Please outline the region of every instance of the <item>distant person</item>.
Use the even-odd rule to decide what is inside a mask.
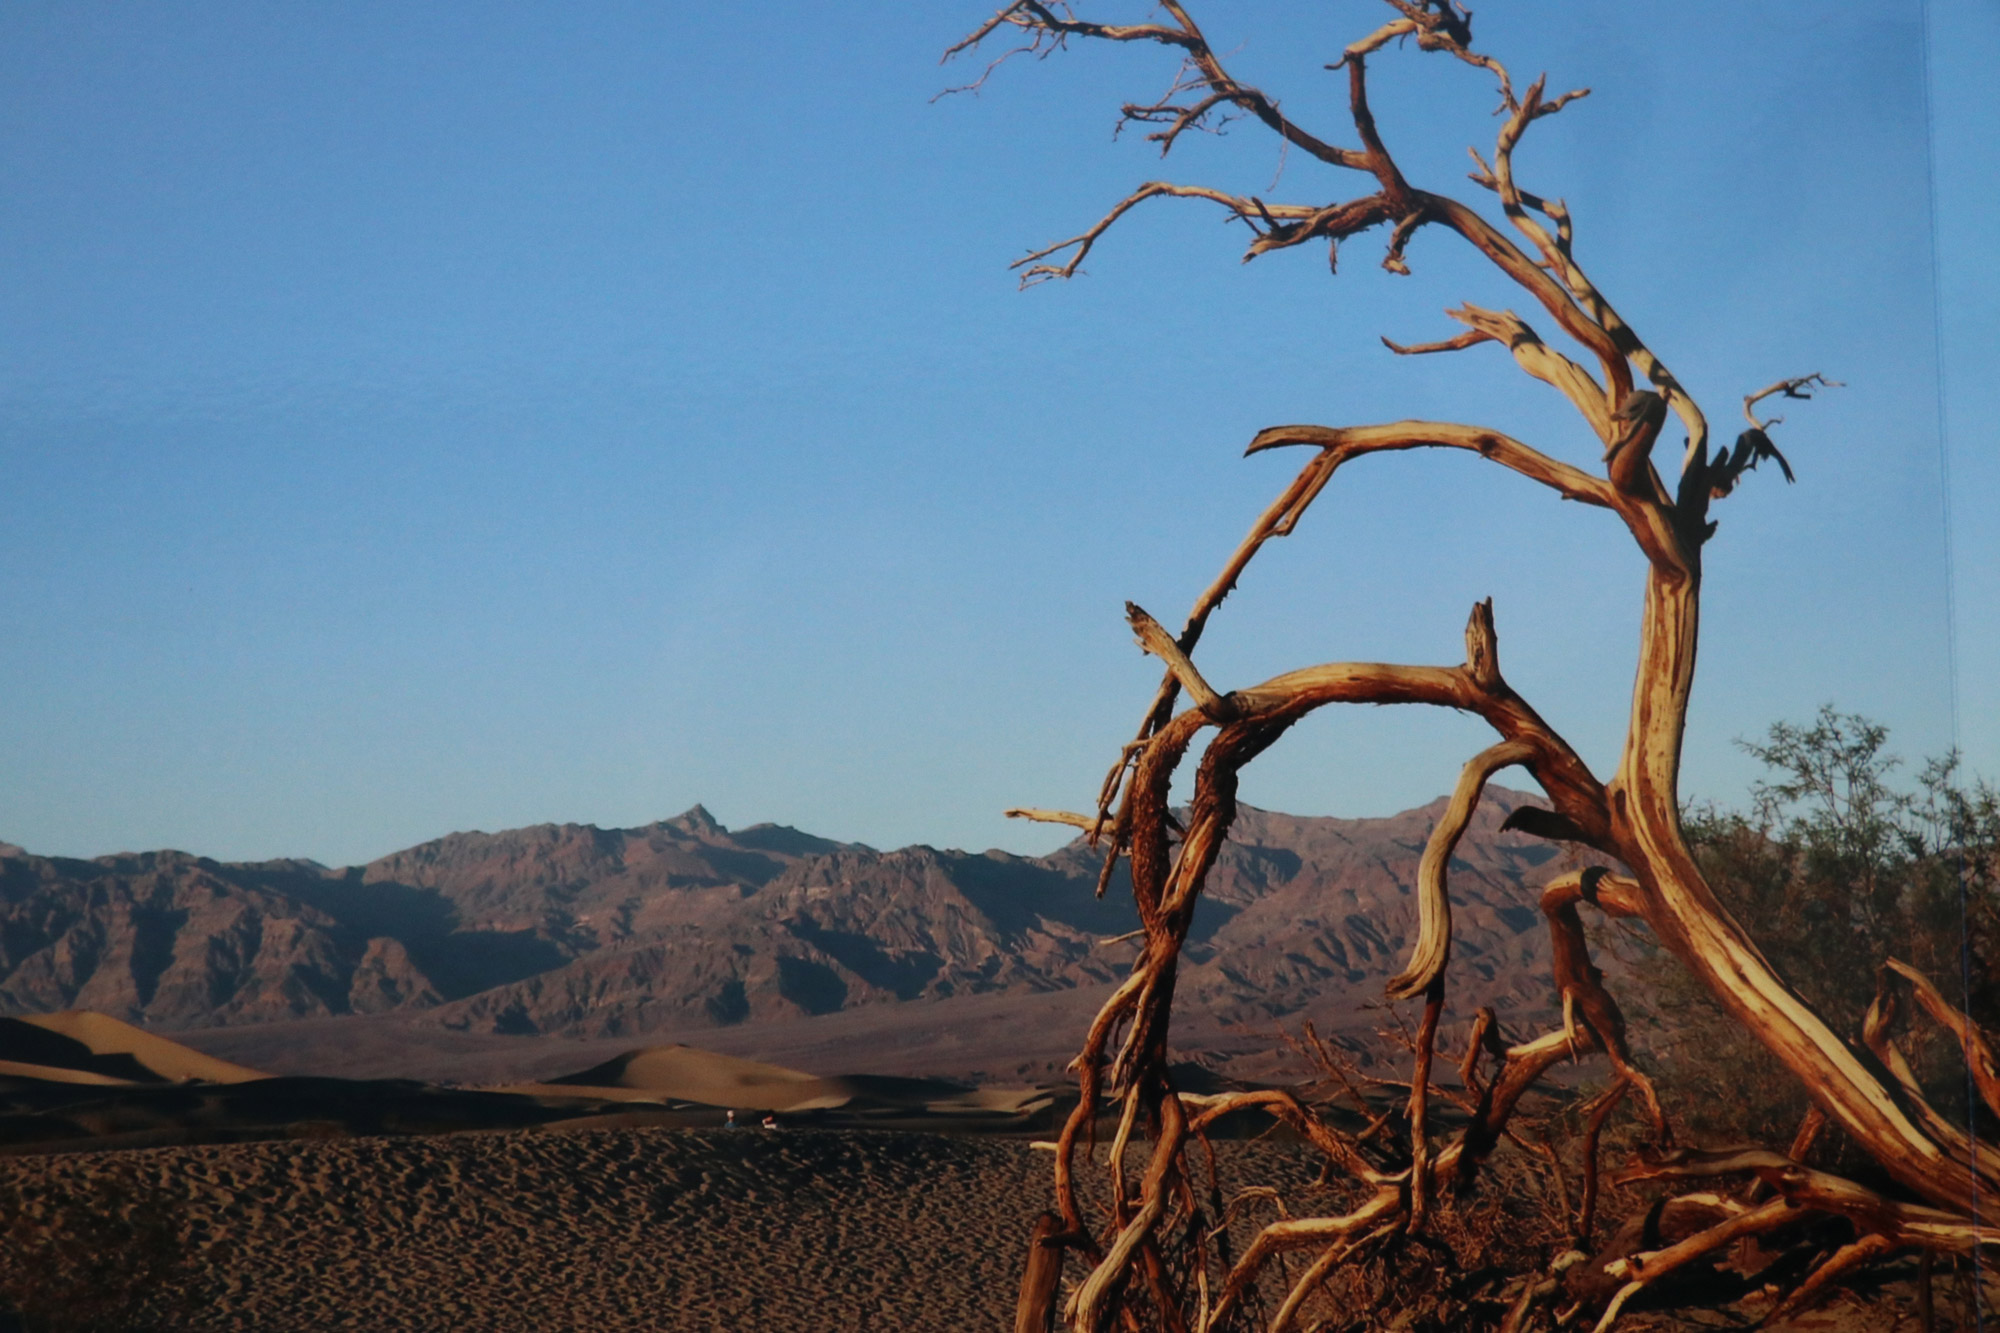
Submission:
[[[734,1110],[730,1109],[726,1111],[724,1129],[734,1129],[738,1127]]]
[[[775,1114],[767,1114],[763,1119],[760,1126],[765,1130],[775,1130],[779,1128],[779,1123]]]

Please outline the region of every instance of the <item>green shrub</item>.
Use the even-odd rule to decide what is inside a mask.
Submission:
[[[1841,1035],[1857,1045],[1882,962],[1893,956],[1915,966],[1989,1030],[2000,1026],[2000,884],[2000,795],[1984,780],[1962,781],[1957,755],[1930,760],[1904,784],[1884,726],[1825,706],[1809,724],[1776,723],[1763,742],[1739,742],[1769,769],[1745,811],[1706,805],[1683,811],[1689,840],[1709,884],[1776,968]],[[1783,1141],[1808,1108],[1793,1079],[1723,1013],[1676,961],[1662,954],[1640,965],[1658,1019],[1655,1043],[1661,1078],[1688,1126],[1704,1140]],[[1938,1109],[1962,1120],[1969,1110],[1964,1067],[1954,1044],[1905,1003],[1897,1036]]]

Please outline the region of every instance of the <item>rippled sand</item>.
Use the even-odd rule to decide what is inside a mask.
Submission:
[[[16,1294],[32,1328],[258,1330],[756,1330],[760,1331],[1008,1329],[1029,1225],[1047,1201],[1050,1156],[1019,1141],[851,1131],[607,1131],[272,1142],[0,1160],[0,1289]],[[1313,1166],[1292,1148],[1225,1144],[1230,1170],[1303,1187]]]
[[[594,1129],[280,1141],[0,1158],[0,1333],[375,1330],[553,1333],[558,1330],[762,1333],[933,1333],[1009,1329],[1029,1225],[1048,1200],[1050,1156],[1019,1140],[881,1131]],[[1312,1183],[1318,1162],[1292,1145],[1218,1143],[1224,1194],[1251,1183],[1279,1186],[1294,1213],[1338,1211],[1339,1199]],[[1802,1333],[1879,1333],[1915,1316],[1907,1279],[1862,1301],[1847,1295],[1782,1327]],[[1693,1311],[1629,1316],[1620,1331],[1713,1328],[1733,1316]],[[1239,1219],[1237,1243],[1275,1214],[1265,1201]],[[1953,1286],[1940,1288],[1939,1330],[1971,1326],[1954,1320]]]

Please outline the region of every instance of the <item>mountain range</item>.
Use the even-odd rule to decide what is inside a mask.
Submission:
[[[332,870],[307,860],[224,863],[171,850],[63,860],[0,844],[0,1016],[87,1009],[158,1030],[189,1031],[358,1015],[396,1015],[448,1031],[609,1039],[729,1029],[957,999],[1096,990],[1127,973],[1138,945],[1120,938],[1138,925],[1123,879],[1097,899],[1098,854],[1079,841],[1045,858],[912,847],[886,852],[768,824],[730,832],[700,808],[636,830],[562,825],[451,835],[358,867]],[[1245,807],[1211,876],[1181,974],[1182,1005],[1213,1023],[1264,1025],[1375,1000],[1414,938],[1416,864],[1443,800],[1384,820],[1296,817]],[[1527,797],[1492,788],[1453,859],[1455,1008],[1483,1002],[1526,1019],[1548,1008],[1548,941],[1535,898],[1563,851],[1499,826]]]
[[[331,869],[303,859],[230,864],[171,850],[66,860],[0,844],[0,1015],[87,1008],[152,1028],[183,1031],[352,1015],[396,1015],[458,1032],[608,1038],[727,1029],[971,997],[1098,989],[1130,969],[1137,922],[1124,881],[1095,896],[1099,854],[1078,841],[1044,858],[911,847],[885,852],[766,823],[731,832],[701,808],[633,830],[566,824],[447,836],[354,868]],[[1218,1022],[1265,1023],[1376,999],[1415,935],[1415,866],[1443,800],[1384,819],[1303,818],[1245,807],[1211,876],[1181,974],[1182,1005]],[[1540,883],[1559,870],[1560,848],[1498,826],[1527,796],[1492,788],[1452,861],[1456,1003],[1544,1013],[1548,1004],[1548,940],[1535,904]]]

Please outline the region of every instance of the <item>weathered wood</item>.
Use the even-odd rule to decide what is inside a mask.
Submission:
[[[1065,1230],[1062,1218],[1054,1212],[1044,1211],[1037,1219],[1030,1233],[1028,1251],[1017,1304],[1014,1333],[1047,1333],[1054,1328],[1057,1297],[1063,1263],[1063,1248],[1055,1239]]]
[[[1234,79],[1180,0],[1163,0],[1161,23],[1107,25],[1039,0],[1012,0],[953,52],[1005,31],[1038,55],[1082,39],[1167,45],[1186,62],[1165,99],[1124,109],[1164,151],[1217,114],[1242,111],[1309,156],[1365,180],[1364,193],[1331,201],[1279,202],[1196,185],[1150,182],[1124,198],[1088,230],[1019,260],[1024,283],[1071,276],[1120,218],[1158,198],[1217,204],[1252,233],[1245,259],[1324,240],[1329,249],[1379,223],[1392,226],[1384,267],[1408,273],[1407,244],[1426,225],[1454,232],[1521,289],[1597,364],[1596,372],[1552,347],[1518,314],[1467,304],[1449,314],[1468,328],[1454,339],[1388,347],[1399,354],[1456,353],[1497,343],[1524,372],[1560,391],[1604,446],[1602,471],[1576,466],[1483,425],[1411,420],[1359,426],[1286,425],[1258,432],[1248,452],[1300,445],[1316,451],[1198,596],[1178,637],[1128,603],[1132,629],[1166,668],[1135,736],[1108,771],[1093,815],[1037,810],[1009,812],[1083,827],[1106,844],[1099,893],[1126,858],[1145,941],[1131,972],[1094,1019],[1075,1063],[1080,1097],[1058,1140],[1054,1178],[1061,1227],[1093,1265],[1067,1311],[1071,1326],[1218,1330],[1234,1318],[1273,1255],[1310,1246],[1321,1252],[1280,1303],[1274,1328],[1292,1321],[1321,1281],[1380,1237],[1420,1227],[1435,1193],[1472,1186],[1523,1096],[1556,1061],[1602,1052],[1618,1081],[1589,1111],[1581,1230],[1593,1228],[1599,1132],[1626,1092],[1636,1092],[1663,1151],[1673,1136],[1650,1080],[1629,1059],[1622,1015],[1590,959],[1579,907],[1642,920],[1730,1015],[1789,1068],[1829,1122],[1924,1204],[1899,1203],[1776,1153],[1660,1157],[1652,1174],[1747,1172],[1778,1197],[1738,1203],[1711,1229],[1635,1262],[1597,1325],[1607,1330],[1637,1289],[1731,1240],[1812,1212],[1846,1217],[1860,1233],[1793,1293],[1812,1300],[1852,1268],[1904,1247],[1968,1251],[2000,1241],[1974,1214],[1976,1199],[2000,1197],[2000,1152],[1973,1143],[1927,1103],[1888,1034],[1887,999],[1870,1016],[1871,1063],[1784,982],[1701,877],[1680,822],[1679,769],[1698,646],[1703,544],[1715,528],[1707,513],[1762,458],[1791,473],[1754,408],[1772,395],[1803,398],[1832,381],[1798,375],[1745,397],[1746,439],[1711,458],[1703,410],[1579,264],[1567,207],[1521,188],[1512,158],[1528,127],[1588,92],[1546,97],[1542,78],[1518,94],[1504,65],[1473,48],[1470,17],[1448,0],[1387,0],[1396,16],[1340,55],[1357,149],[1339,146],[1294,122],[1267,93]],[[1409,1095],[1409,1164],[1398,1167],[1379,1146],[1335,1133],[1295,1097],[1271,1092],[1196,1099],[1173,1089],[1166,1044],[1180,954],[1205,881],[1235,816],[1238,773],[1309,712],[1331,704],[1416,704],[1467,711],[1489,723],[1499,740],[1467,763],[1419,865],[1419,937],[1389,996],[1425,998]],[[1463,666],[1332,662],[1226,692],[1211,685],[1193,659],[1211,617],[1270,539],[1290,534],[1343,465],[1378,454],[1421,448],[1459,449],[1619,519],[1646,559],[1636,676],[1625,744],[1607,784],[1501,676],[1491,602],[1473,608]],[[1487,781],[1507,765],[1524,766],[1554,807],[1509,825],[1619,858],[1630,877],[1587,871],[1560,877],[1543,894],[1564,1028],[1506,1049],[1490,1079],[1476,1073],[1493,1024],[1483,1020],[1461,1062],[1470,1122],[1434,1156],[1424,1133],[1438,1018],[1452,960],[1448,862]],[[1380,135],[1368,98],[1367,60],[1404,40],[1490,73],[1501,91],[1502,128],[1472,179],[1497,196],[1513,237],[1462,202],[1411,185]],[[1185,1159],[1189,1142],[1219,1115],[1255,1106],[1292,1125],[1372,1195],[1341,1217],[1284,1219],[1265,1228],[1235,1262],[1214,1250]],[[1076,1199],[1076,1151],[1105,1107],[1121,1097],[1123,1114],[1111,1157],[1109,1223],[1095,1235]],[[2000,1069],[1989,1042],[1920,975],[1895,963],[1924,1012],[1955,1035],[1985,1101],[2000,1112]],[[1689,434],[1674,486],[1662,479],[1653,455],[1670,411]],[[1184,823],[1169,805],[1174,775],[1207,730]],[[1120,1162],[1140,1133],[1154,1145],[1135,1198]],[[1518,1328],[1554,1278],[1528,1283],[1507,1322]]]

